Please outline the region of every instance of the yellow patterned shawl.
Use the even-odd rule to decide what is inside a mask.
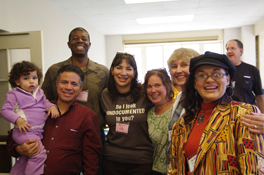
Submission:
[[[197,153],[197,158],[196,160],[193,174],[206,175],[229,174],[227,175],[246,174],[262,174],[264,166],[263,160],[264,147],[263,149],[264,144],[262,135],[253,134],[249,132],[247,127],[243,126],[239,118],[244,114],[249,114],[251,111],[256,112],[260,112],[256,106],[244,103],[233,101],[228,98],[223,98],[214,109],[202,136]],[[183,117],[179,121],[174,124],[172,132],[171,153],[171,161],[168,175],[185,174],[188,170],[187,161],[185,155],[185,146],[195,120],[185,125]]]

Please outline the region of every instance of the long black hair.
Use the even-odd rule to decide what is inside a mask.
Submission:
[[[142,85],[138,82],[138,72],[136,62],[134,56],[130,54],[121,52],[117,52],[112,62],[110,69],[108,81],[107,86],[109,92],[112,100],[115,101],[120,93],[117,90],[115,82],[114,77],[111,72],[111,70],[112,70],[121,63],[124,58],[130,66],[132,66],[133,69],[135,74],[131,82],[131,85],[130,92],[133,99],[133,102],[137,102],[137,101],[141,95],[141,89]]]

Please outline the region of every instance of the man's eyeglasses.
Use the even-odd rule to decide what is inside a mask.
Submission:
[[[217,72],[219,73],[215,73],[211,75],[210,76],[213,80],[218,80],[222,79],[225,75],[229,75],[227,74],[223,74],[225,73]],[[204,74],[200,74],[195,77],[198,81],[203,81],[207,80],[207,79],[209,76],[208,75]]]

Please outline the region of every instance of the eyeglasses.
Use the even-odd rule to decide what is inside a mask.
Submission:
[[[218,80],[222,79],[225,75],[229,75],[227,74],[223,74],[225,73],[217,72],[219,73],[215,73],[209,76],[214,80]],[[208,79],[209,75],[203,74],[199,74],[199,75],[195,77],[198,81],[204,81]]]

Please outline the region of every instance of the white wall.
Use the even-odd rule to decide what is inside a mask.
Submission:
[[[53,64],[64,60],[70,57],[71,53],[67,45],[68,37],[69,33],[73,28],[78,27],[83,27],[89,32],[91,39],[92,44],[88,55],[90,59],[97,62],[106,65],[105,44],[105,36],[74,16],[68,13],[64,10],[56,5],[52,2],[48,0],[25,0],[21,1],[13,0],[0,0],[1,5],[0,6],[0,29],[10,32],[15,32],[32,31],[39,30],[43,31],[44,66],[43,67],[45,73],[49,66]]]
[[[255,35],[259,35],[259,49],[258,47],[259,55],[259,68],[262,79],[262,88],[264,88],[264,19],[262,20],[261,20],[255,24],[254,28],[255,32]]]
[[[106,36],[106,64],[108,68],[110,68],[112,61],[115,56],[117,51],[123,51],[123,47],[122,36],[120,35],[113,35],[109,36]]]
[[[241,29],[241,40],[243,43],[244,49],[243,54],[241,59],[246,62],[252,65],[256,66],[256,41],[254,31],[254,26],[252,25],[248,26],[242,26]]]
[[[224,29],[224,53],[226,52],[225,47],[226,43],[230,40],[232,39],[236,39],[241,40],[241,29],[239,28],[231,28],[227,29]]]

